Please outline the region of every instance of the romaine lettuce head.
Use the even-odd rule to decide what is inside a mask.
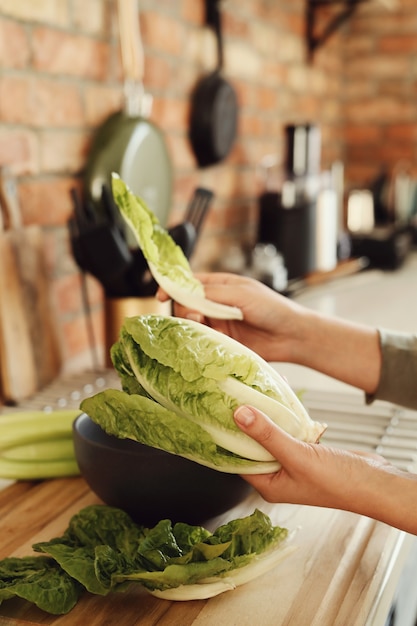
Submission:
[[[246,435],[236,426],[233,416],[234,410],[243,403],[249,403],[264,411],[287,432],[304,441],[315,442],[326,428],[311,419],[299,399],[286,382],[269,364],[248,348],[223,334],[195,321],[170,316],[143,315],[126,319],[121,330],[119,341],[113,346],[111,353],[114,366],[121,378],[123,393],[109,390],[83,401],[82,408],[108,432],[116,436],[129,437],[147,444],[178,454],[223,471],[241,473],[264,473],[275,471],[279,466],[274,458],[258,443]]]

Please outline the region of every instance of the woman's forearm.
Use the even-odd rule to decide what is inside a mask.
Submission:
[[[417,516],[415,512],[415,502],[417,502],[417,475],[399,470],[391,465],[382,466],[376,462],[374,467],[371,462],[370,466],[358,477],[359,484],[354,482],[348,487],[352,492],[347,494],[347,500],[342,507],[357,513],[368,516],[410,533],[417,534]]]
[[[309,310],[304,310],[298,321],[298,331],[293,343],[292,361],[297,363],[306,366],[363,390],[369,394],[374,393],[378,385],[381,369],[381,352],[378,330],[335,318],[327,317]]]

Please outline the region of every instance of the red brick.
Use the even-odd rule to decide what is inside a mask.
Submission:
[[[230,13],[224,12],[222,16],[222,25],[223,33],[227,36],[238,37],[246,39],[250,37],[250,24],[241,16]]]
[[[39,141],[40,163],[42,171],[46,173],[58,173],[75,174],[81,171],[85,164],[88,151],[89,141],[84,131],[66,130],[45,130],[40,133]]]
[[[388,128],[385,128],[384,133],[385,137],[389,140],[397,140],[408,141],[412,143],[417,141],[417,125],[414,121],[414,123],[398,123],[390,125]]]
[[[204,23],[205,15],[205,8],[204,3],[200,2],[195,2],[195,0],[181,0],[180,16],[184,21],[199,25]]]
[[[380,98],[366,99],[354,103],[350,103],[345,107],[346,117],[348,121],[362,122],[378,124],[383,124],[387,122],[395,122],[400,119],[407,121],[415,119],[415,107],[413,102],[402,101],[394,98],[384,97],[386,98],[378,97]]]
[[[19,175],[24,174],[31,174],[38,173],[39,169],[38,154],[38,136],[32,131],[18,128],[14,129],[0,127],[0,166],[8,165],[12,167],[15,174]]]
[[[366,76],[368,80],[375,82],[375,80],[386,80],[390,78],[395,79],[401,76],[407,76],[409,69],[409,60],[405,57],[394,55],[382,54],[368,56],[362,56],[350,61],[346,68],[346,81],[352,77],[357,79],[362,76]]]
[[[377,126],[371,123],[368,124],[352,125],[345,126],[344,133],[344,137],[347,144],[356,144],[361,145],[370,143],[375,144],[381,141],[382,135],[381,129]]]
[[[11,77],[4,75],[0,79],[0,118],[3,122],[10,123],[28,123],[31,118],[28,102],[29,98],[31,79],[18,77]]]
[[[415,34],[406,35],[402,34],[395,36],[389,36],[387,35],[379,38],[377,54],[380,52],[385,54],[390,53],[405,55],[417,52],[417,38]]]
[[[183,50],[185,33],[184,25],[178,20],[154,11],[142,12],[140,19],[140,25],[144,43],[145,45],[176,56],[180,56]]]
[[[10,0],[6,2],[2,2],[2,12],[7,15],[27,22],[45,22],[51,24],[59,25],[63,27],[68,26],[70,22],[69,17],[69,7],[67,2],[52,2],[49,0],[37,0],[34,2],[31,0]]]
[[[188,137],[182,136],[167,135],[166,138],[167,147],[173,167],[175,172],[195,168],[196,163]]]
[[[156,90],[160,91],[166,89],[168,85],[175,84],[178,79],[177,74],[173,70],[170,58],[154,57],[150,56],[145,58],[144,77],[144,81],[145,89],[151,91]]]
[[[113,87],[102,83],[98,84],[89,84],[85,86],[84,91],[85,117],[87,125],[97,127],[104,122],[107,117],[114,112],[121,109],[124,104],[123,100],[122,87]]]
[[[375,38],[369,36],[369,32],[367,32],[362,35],[360,33],[353,37],[347,36],[345,43],[344,52],[344,57],[347,63],[353,60],[358,57],[362,59],[363,55],[369,56],[373,54],[375,50],[376,45]]]
[[[353,18],[349,24],[349,29],[350,35],[355,36],[358,34],[364,34],[370,37],[378,37],[383,34],[404,33],[411,33],[415,32],[417,25],[417,15],[415,9],[415,0],[402,0],[402,4],[407,1],[413,3],[413,10],[409,12],[403,10],[397,11],[388,11],[383,9],[373,14],[370,13]]]
[[[25,28],[20,24],[4,19],[0,19],[0,57],[2,67],[7,68],[21,69],[26,67],[30,58],[30,47],[28,37]]]
[[[154,99],[151,119],[160,127],[163,132],[170,131],[187,133],[189,127],[190,101],[182,98],[167,98],[156,98]]]
[[[352,80],[347,81],[345,85],[343,90],[344,100],[346,103],[360,99],[367,98],[375,98],[376,85],[365,76],[361,77],[357,78],[353,77]]]
[[[73,212],[73,207],[71,203],[70,190],[74,183],[74,179],[63,177],[58,177],[22,180],[19,184],[19,195],[22,208],[23,219],[26,224],[36,223],[49,226],[66,224],[68,219]]]
[[[239,127],[241,135],[250,136],[258,136],[262,134],[264,126],[262,120],[259,115],[255,113],[249,114],[241,113],[239,117]]]
[[[33,44],[33,60],[34,66],[37,70],[53,74],[82,76],[84,78],[89,78],[101,80],[108,78],[110,50],[108,43],[81,36],[77,36],[43,27],[39,27],[34,30],[32,38]]]
[[[73,0],[73,23],[76,28],[84,32],[99,35],[106,36],[108,33],[108,27],[111,16],[110,12],[111,8],[111,4],[107,3],[102,0],[91,0],[87,3],[83,0]]]
[[[39,78],[35,74],[31,76],[3,76],[0,80],[0,117],[4,122],[28,125],[37,127],[46,126],[60,126],[69,127],[80,125],[84,120],[84,116],[81,95],[79,87],[73,84],[66,84],[58,80]]]
[[[256,105],[263,113],[268,112],[274,111],[277,109],[279,102],[279,94],[275,89],[268,87],[259,87],[257,90],[257,98]]]

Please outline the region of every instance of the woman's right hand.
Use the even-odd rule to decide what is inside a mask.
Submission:
[[[374,518],[411,533],[417,534],[417,518],[414,505],[417,493],[417,475],[397,469],[382,457],[374,453],[354,452],[315,443],[306,443],[296,439],[281,429],[263,413],[254,407],[245,405],[237,408],[234,413],[236,423],[242,431],[259,443],[281,463],[281,469],[274,474],[249,475],[244,477],[267,501],[309,505],[347,510]]]

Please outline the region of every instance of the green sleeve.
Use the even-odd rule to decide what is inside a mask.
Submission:
[[[381,374],[377,390],[373,395],[366,395],[366,401],[369,405],[376,399],[388,401],[412,409],[417,409],[417,334],[394,332],[379,328],[380,343],[382,358]]]

